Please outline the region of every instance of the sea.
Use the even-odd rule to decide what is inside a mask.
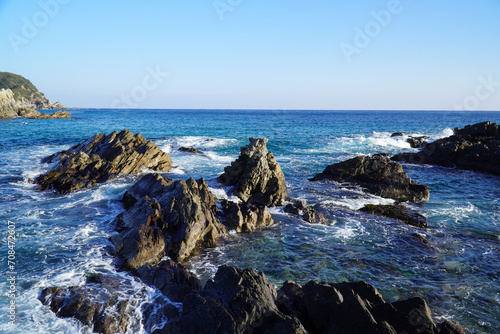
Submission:
[[[423,165],[403,164],[404,171],[414,180],[430,187],[430,199],[427,203],[406,205],[427,217],[430,228],[424,229],[358,212],[365,204],[388,204],[394,201],[368,194],[358,187],[347,187],[332,181],[312,182],[308,180],[328,165],[358,156],[379,153],[415,152],[405,140],[410,136],[429,136],[431,141],[452,135],[454,128],[485,121],[500,123],[500,112],[434,111],[203,110],[80,109],[71,111],[73,120],[31,120],[20,118],[0,121],[0,333],[91,333],[93,329],[72,318],[59,318],[37,299],[42,289],[56,286],[67,287],[84,285],[87,277],[100,273],[121,280],[119,297],[132,301],[133,314],[128,333],[150,333],[169,321],[156,305],[171,303],[168,299],[133,275],[116,269],[110,237],[115,233],[113,219],[124,210],[120,198],[139,176],[122,175],[116,180],[63,196],[50,191],[40,192],[32,182],[35,177],[49,170],[51,166],[40,161],[43,157],[67,149],[93,135],[126,129],[142,134],[171,156],[176,168],[165,175],[174,179],[204,178],[217,198],[232,198],[230,191],[215,180],[249,142],[248,137],[267,137],[268,145],[284,172],[290,198],[299,199],[325,214],[330,222],[326,225],[313,225],[283,211],[282,207],[270,208],[275,225],[249,234],[231,234],[219,240],[219,244],[188,259],[184,264],[204,281],[210,279],[221,264],[260,270],[278,288],[288,279],[304,285],[311,280],[330,282],[364,281],[376,287],[388,302],[419,296],[427,301],[437,322],[447,319],[457,321],[468,333],[500,333],[500,177],[471,171]],[[203,155],[179,151],[179,147],[191,147],[204,151]],[[390,137],[393,132],[403,132],[403,137]]]

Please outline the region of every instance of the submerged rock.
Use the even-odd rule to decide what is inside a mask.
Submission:
[[[477,171],[500,175],[500,130],[498,125],[489,121],[466,126],[462,129],[456,128],[453,135],[449,137],[440,139],[424,146],[420,152],[416,153],[404,153],[393,156],[391,160],[422,164],[428,164],[446,167],[454,167],[462,169]]]
[[[203,152],[197,149],[190,147],[180,147],[178,150],[182,152],[187,152],[195,154],[204,154]]]
[[[378,205],[368,204],[359,210],[359,211],[380,216],[395,219],[404,223],[418,227],[428,227],[428,223],[426,217],[416,212],[413,212],[401,205]]]
[[[400,202],[408,201],[413,202],[427,201],[429,198],[429,189],[426,185],[421,185],[410,179],[404,171],[401,165],[390,160],[387,154],[376,154],[372,156],[361,156],[345,161],[328,166],[324,171],[311,179],[313,181],[328,179],[334,180],[341,183],[345,182],[354,183],[364,188],[369,192],[378,196],[394,199]]]
[[[217,180],[222,184],[226,186],[234,186],[233,193],[243,201],[265,206],[277,206],[281,205],[287,193],[284,175],[272,152],[268,152],[266,145],[269,139],[263,138],[250,138],[250,145],[241,148],[241,153],[238,159],[232,162],[230,166],[225,167],[223,174],[219,176]]]
[[[119,133],[116,131],[108,135],[101,133],[90,138],[66,151],[59,152],[42,160],[48,163],[56,163],[55,167],[50,171],[36,178],[35,182],[39,185],[40,190],[54,189],[63,194],[83,188],[89,187],[116,178],[120,173],[127,174],[135,174],[146,168],[161,172],[165,172],[171,169],[172,162],[169,156],[158,148],[153,142],[147,140],[140,134],[135,135],[128,130],[124,130]]]
[[[305,205],[302,201],[297,201],[293,203],[287,204],[284,208],[284,212],[290,213],[298,216],[305,221],[314,224],[327,224],[328,220],[325,215],[310,207]]]

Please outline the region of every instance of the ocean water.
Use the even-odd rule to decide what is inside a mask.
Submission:
[[[218,266],[225,263],[244,268],[251,267],[264,272],[270,281],[278,287],[285,279],[304,284],[311,280],[334,282],[363,280],[377,287],[386,300],[393,301],[414,296],[425,297],[437,321],[448,319],[457,321],[470,333],[500,333],[500,177],[461,170],[405,164],[404,168],[411,178],[430,187],[431,197],[427,204],[409,204],[428,218],[430,229],[420,229],[356,212],[366,203],[392,203],[388,200],[367,194],[356,188],[342,188],[334,182],[311,182],[307,180],[330,164],[362,154],[385,152],[392,154],[413,150],[405,141],[408,135],[428,135],[433,140],[451,135],[453,128],[484,121],[500,122],[500,112],[365,111],[217,110],[123,110],[91,109],[72,111],[73,120],[0,120],[0,167],[0,333],[92,333],[91,329],[72,319],[59,319],[36,298],[44,287],[83,285],[87,276],[99,273],[116,277],[122,284],[122,297],[133,301],[134,316],[129,333],[148,333],[168,321],[157,306],[170,302],[163,296],[128,273],[117,271],[113,263],[112,246],[108,239],[114,233],[113,218],[124,210],[119,199],[138,176],[123,176],[114,181],[64,196],[38,191],[30,180],[49,169],[49,165],[40,163],[42,157],[67,148],[97,133],[125,129],[141,133],[171,155],[176,168],[168,176],[176,179],[205,178],[216,196],[223,198],[231,195],[214,180],[239,153],[239,147],[247,145],[249,137],[268,137],[268,149],[274,153],[284,172],[291,197],[301,199],[327,215],[330,225],[312,225],[283,212],[281,207],[271,209],[276,224],[270,228],[249,234],[232,234],[221,240],[217,246],[192,257],[186,264],[204,280],[212,276]],[[194,155],[177,151],[180,146],[195,147],[206,154]],[[15,324],[9,324],[12,302],[15,302]],[[389,137],[396,130],[405,133],[403,138]],[[150,315],[150,322],[140,321],[145,311]]]

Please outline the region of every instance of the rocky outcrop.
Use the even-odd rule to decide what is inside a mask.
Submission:
[[[12,92],[10,89],[0,89],[0,119],[4,119],[17,117],[18,115],[17,110],[18,108]]]
[[[190,147],[180,147],[178,150],[178,151],[191,153],[196,154],[203,154],[203,152],[197,149]]]
[[[133,313],[131,306],[136,306],[137,301],[120,298],[116,292],[118,282],[110,278],[102,277],[95,277],[84,286],[66,288],[56,287],[43,289],[38,299],[50,308],[58,317],[67,318],[73,317],[92,328],[95,333],[113,334],[114,333],[123,333],[127,332],[130,319]]]
[[[232,162],[230,166],[225,167],[223,174],[218,177],[218,181],[225,186],[234,186],[233,193],[243,201],[266,206],[277,206],[281,205],[287,193],[284,175],[272,152],[268,152],[267,145],[268,139],[264,138],[250,138],[250,145],[241,148],[241,153],[238,159]]]
[[[222,200],[220,203],[221,212],[220,216],[223,223],[229,230],[234,230],[239,233],[246,232],[250,232],[260,227],[266,227],[271,226],[274,222],[266,206],[260,207],[250,203],[237,203],[226,200]]]
[[[446,322],[438,326],[433,322],[430,310],[425,301],[420,298],[412,298],[407,300],[390,303],[384,301],[380,293],[373,287],[364,282],[332,284],[328,283],[319,283],[312,281],[303,286],[287,280],[279,291],[276,303],[280,311],[289,316],[296,316],[310,334],[321,333],[409,333],[425,333],[429,334],[440,333],[462,333],[461,328],[450,322]]]
[[[142,266],[149,264],[155,266],[165,254],[177,261],[181,261],[185,259],[198,249],[215,246],[217,239],[231,230],[238,232],[250,232],[258,228],[273,225],[273,220],[267,208],[249,203],[236,203],[225,200],[219,201],[211,192],[206,182],[202,179],[196,181],[192,179],[175,181],[156,174],[147,174],[135,183],[123,196],[123,201],[127,211],[119,215],[116,220],[117,229],[120,233],[111,238],[116,250],[116,254],[125,261],[124,266],[130,269],[137,269]]]
[[[153,142],[147,140],[140,134],[135,135],[128,130],[124,130],[119,133],[116,131],[108,135],[103,133],[96,135],[73,147],[68,150],[57,153],[44,159],[43,162],[56,164],[52,170],[36,178],[35,182],[39,185],[40,190],[54,189],[63,194],[76,190],[92,186],[115,178],[120,174],[135,174],[146,168],[161,172],[165,172],[171,169],[172,162],[169,156],[158,148]]]
[[[203,290],[194,290],[183,298],[183,310],[180,318],[170,322],[162,329],[155,332],[156,334],[165,333],[178,333],[201,334],[224,333],[288,333],[292,334],[307,333],[296,317],[285,315],[279,311],[275,303],[276,291],[272,284],[270,284],[263,273],[258,273],[251,269],[244,270],[228,266],[220,266],[213,280],[208,281]]]
[[[227,233],[226,227],[217,218],[217,207],[215,203],[216,199],[210,191],[206,182],[202,179],[196,181],[191,178],[186,181],[180,180],[165,179],[158,174],[148,174],[141,178],[124,196],[125,203],[135,203],[124,213],[119,215],[117,219],[117,228],[123,231],[118,235],[111,238],[119,255],[127,261],[126,265],[136,268],[148,263],[155,264],[161,259],[160,252],[164,243],[164,253],[175,260],[182,260],[190,256],[196,248],[215,246],[218,237]],[[136,259],[127,255],[130,251],[123,253],[121,249],[132,249],[132,254],[146,248],[146,253],[158,253],[149,263],[146,258],[132,264],[131,260]],[[147,231],[150,241],[142,242],[140,238],[128,236],[131,234],[136,237],[138,232],[129,231],[140,231],[145,225],[149,227]],[[124,241],[131,240],[132,244],[128,248]],[[159,230],[157,236],[151,228]],[[142,247],[145,243],[146,247]]]
[[[394,219],[413,226],[420,227],[428,227],[428,223],[426,217],[416,212],[414,212],[401,205],[377,205],[369,204],[362,207],[359,211],[375,215]]]
[[[495,123],[488,122],[485,122],[467,126],[462,129],[456,128],[453,135],[449,137],[437,140],[424,146],[420,152],[416,153],[404,153],[393,156],[391,160],[422,164],[428,164],[446,167],[454,167],[462,169],[477,171],[500,175],[500,133],[499,126]]]
[[[39,113],[38,111],[38,115],[37,115],[31,111],[32,114],[26,115],[28,116],[22,116],[31,119],[72,119],[71,115],[68,111],[62,110],[60,110],[53,113]]]
[[[334,180],[341,183],[345,182],[354,183],[364,188],[369,192],[378,196],[393,199],[400,202],[408,201],[413,202],[425,201],[429,199],[429,188],[424,185],[420,185],[410,179],[404,171],[401,165],[390,160],[387,154],[376,154],[372,156],[361,156],[345,161],[328,166],[322,173],[316,175],[311,181],[315,181],[327,179]]]
[[[310,207],[306,205],[301,201],[296,201],[296,202],[288,204],[284,207],[284,212],[293,214],[298,216],[305,221],[314,224],[327,224],[328,220],[325,215]]]
[[[414,148],[420,148],[426,145],[427,143],[426,139],[430,139],[429,138],[428,136],[420,136],[416,137],[410,136],[407,140],[407,141],[413,149]]]

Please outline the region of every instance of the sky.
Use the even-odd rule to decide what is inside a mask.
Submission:
[[[500,0],[348,0],[145,0],[37,0],[0,0],[0,70],[19,74],[27,78],[53,102],[58,101],[69,107],[97,108],[232,109],[421,110],[500,110]]]

